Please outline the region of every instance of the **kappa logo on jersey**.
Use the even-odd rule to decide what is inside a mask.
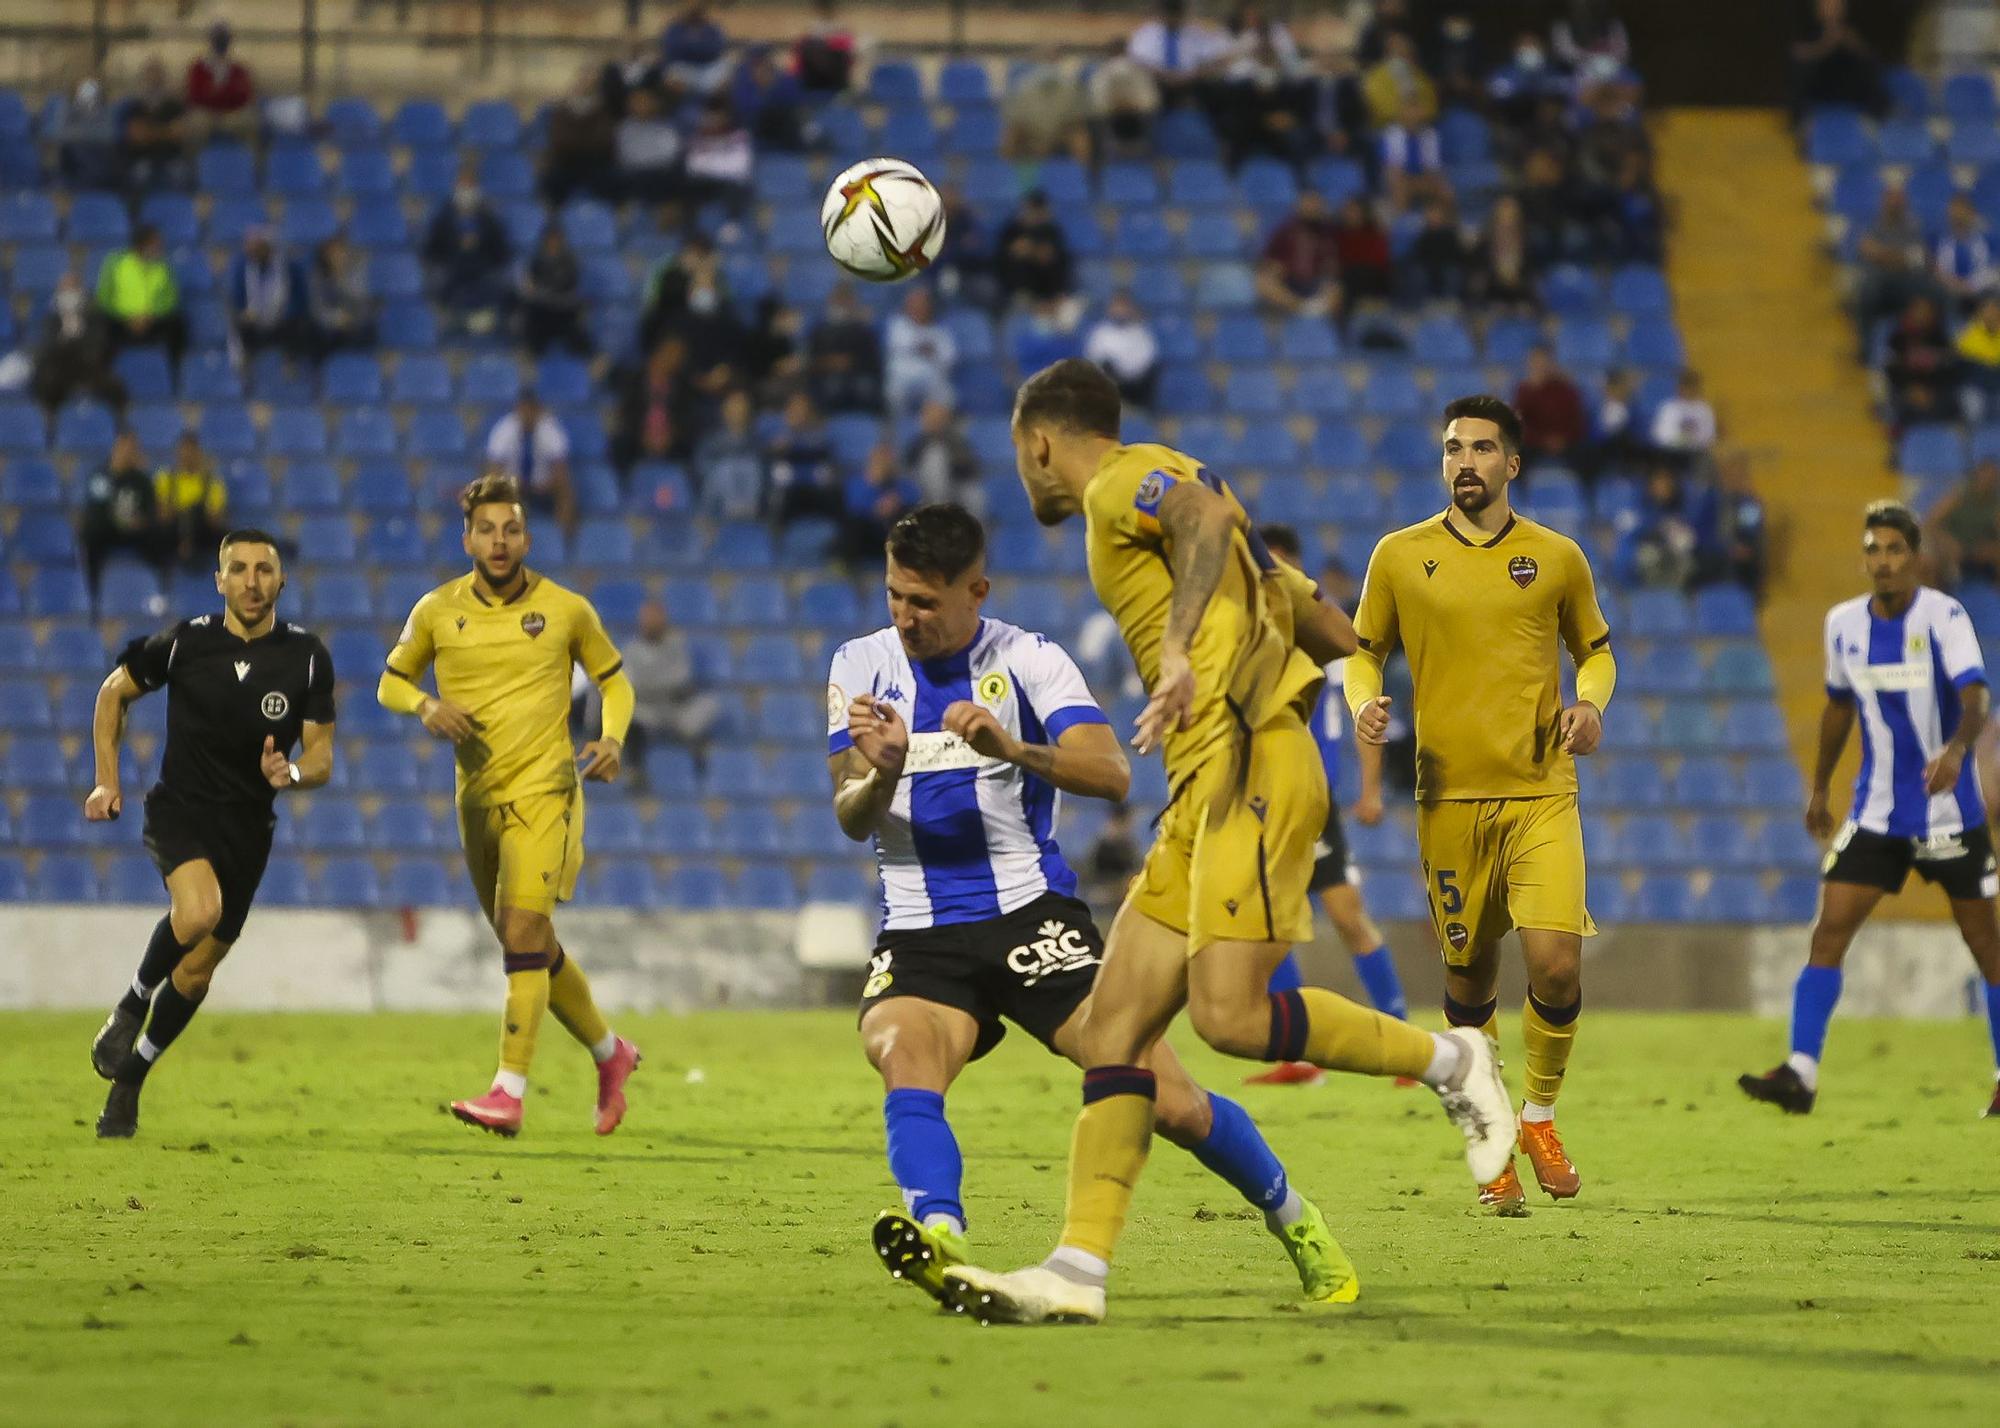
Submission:
[[[1077,930],[1058,920],[1051,920],[1039,925],[1037,940],[1015,947],[1006,955],[1009,968],[1021,976],[1023,987],[1031,987],[1044,978],[1097,965],[1100,959]]]
[[[288,711],[289,705],[286,697],[282,692],[272,691],[264,696],[261,705],[261,709],[266,718],[272,721],[282,720]]]
[[[537,637],[546,629],[546,618],[539,612],[529,612],[521,617],[521,628],[532,639]]]
[[[1518,587],[1525,589],[1536,580],[1538,572],[1537,562],[1530,556],[1516,556],[1509,562],[1508,573]]]
[[[868,978],[864,986],[862,996],[864,1000],[877,997],[891,985],[893,978],[891,969],[892,951],[884,950],[874,954],[870,961]]]
[[[1469,942],[1469,929],[1462,923],[1454,921],[1446,923],[1444,931],[1446,939],[1454,951],[1463,951]]]
[[[993,671],[982,677],[975,689],[979,702],[990,707],[997,707],[1005,700],[1009,687],[1008,681],[1005,675],[997,671]]]
[[[235,661],[233,665],[239,683],[245,679],[250,668],[249,661]]]

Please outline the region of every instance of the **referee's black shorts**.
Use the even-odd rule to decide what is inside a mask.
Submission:
[[[226,946],[239,939],[269,858],[276,821],[271,809],[249,804],[193,804],[175,800],[156,787],[145,799],[144,846],[164,879],[187,862],[206,859],[215,871],[221,894],[221,915],[211,935]]]

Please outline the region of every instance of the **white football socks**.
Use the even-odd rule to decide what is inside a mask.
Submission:
[[[1797,1074],[1807,1090],[1816,1092],[1819,1064],[1817,1059],[1801,1052],[1792,1052],[1787,1059],[1787,1063]]]
[[[524,1099],[527,1082],[526,1074],[501,1069],[496,1072],[493,1085],[516,1099]]]
[[[1107,1282],[1109,1265],[1106,1260],[1074,1246],[1060,1245],[1044,1262],[1044,1266],[1072,1283],[1101,1288]]]
[[[1299,1221],[1304,1215],[1304,1202],[1296,1190],[1288,1185],[1285,1200],[1279,1205],[1265,1211],[1266,1226],[1275,1233]]]
[[[614,1032],[608,1030],[602,1039],[591,1045],[589,1049],[594,1061],[600,1064],[609,1060],[617,1051],[617,1038]]]
[[[1466,1053],[1461,1043],[1453,1036],[1433,1033],[1433,1057],[1419,1079],[1434,1090],[1444,1088],[1457,1073],[1463,1057]]]
[[[1554,1121],[1554,1106],[1546,1106],[1523,1100],[1520,1116],[1521,1121],[1526,1124],[1549,1123]]]

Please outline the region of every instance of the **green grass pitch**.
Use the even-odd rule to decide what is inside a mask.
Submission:
[[[1836,1022],[1820,1111],[1794,1120],[1741,1100],[1732,1076],[1775,1059],[1780,1030],[1746,1018],[1586,1015],[1562,1119],[1586,1182],[1581,1200],[1506,1222],[1476,1215],[1453,1137],[1427,1093],[1357,1079],[1239,1092],[1362,1269],[1363,1299],[1348,1309],[1301,1309],[1283,1254],[1233,1195],[1175,1148],[1157,1143],[1114,1276],[1110,1321],[1100,1328],[982,1329],[889,1282],[867,1248],[870,1218],[894,1199],[882,1158],[878,1091],[843,1012],[624,1018],[646,1052],[626,1127],[606,1142],[590,1134],[588,1060],[549,1025],[524,1137],[510,1144],[453,1123],[441,1102],[483,1088],[495,1032],[489,1017],[212,1015],[197,1022],[149,1087],[138,1141],[99,1145],[90,1131],[102,1094],[85,1061],[92,1016],[0,1015],[0,1421],[27,1424],[814,1424],[1282,1425],[1333,1421],[1492,1424],[1992,1423],[2000,1397],[2000,1123],[1974,1119],[1990,1088],[1979,1027]],[[1077,1077],[1017,1034],[953,1094],[976,1244],[1001,1265],[1040,1255],[1057,1227]],[[1191,1054],[1196,1073],[1234,1092],[1240,1066]]]

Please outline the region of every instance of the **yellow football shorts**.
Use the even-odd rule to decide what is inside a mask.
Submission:
[[[1585,861],[1576,795],[1565,794],[1546,797],[1443,801],[1418,805],[1418,841],[1429,904],[1444,960],[1450,966],[1468,966],[1477,952],[1518,926],[1595,936],[1596,928],[1585,905]]]
[[[1135,908],[1147,916],[1186,935],[1189,957],[1216,941],[1299,943],[1313,935],[1309,889],[1316,844],[1327,819],[1328,793],[1318,746],[1304,723],[1289,712],[1237,743],[1234,754],[1213,759],[1190,776],[1162,817],[1155,841],[1130,894]]]
[[[504,804],[459,807],[460,833],[468,870],[485,914],[491,919],[497,905],[546,914],[573,896],[583,860],[584,807],[581,787],[526,795]]]

